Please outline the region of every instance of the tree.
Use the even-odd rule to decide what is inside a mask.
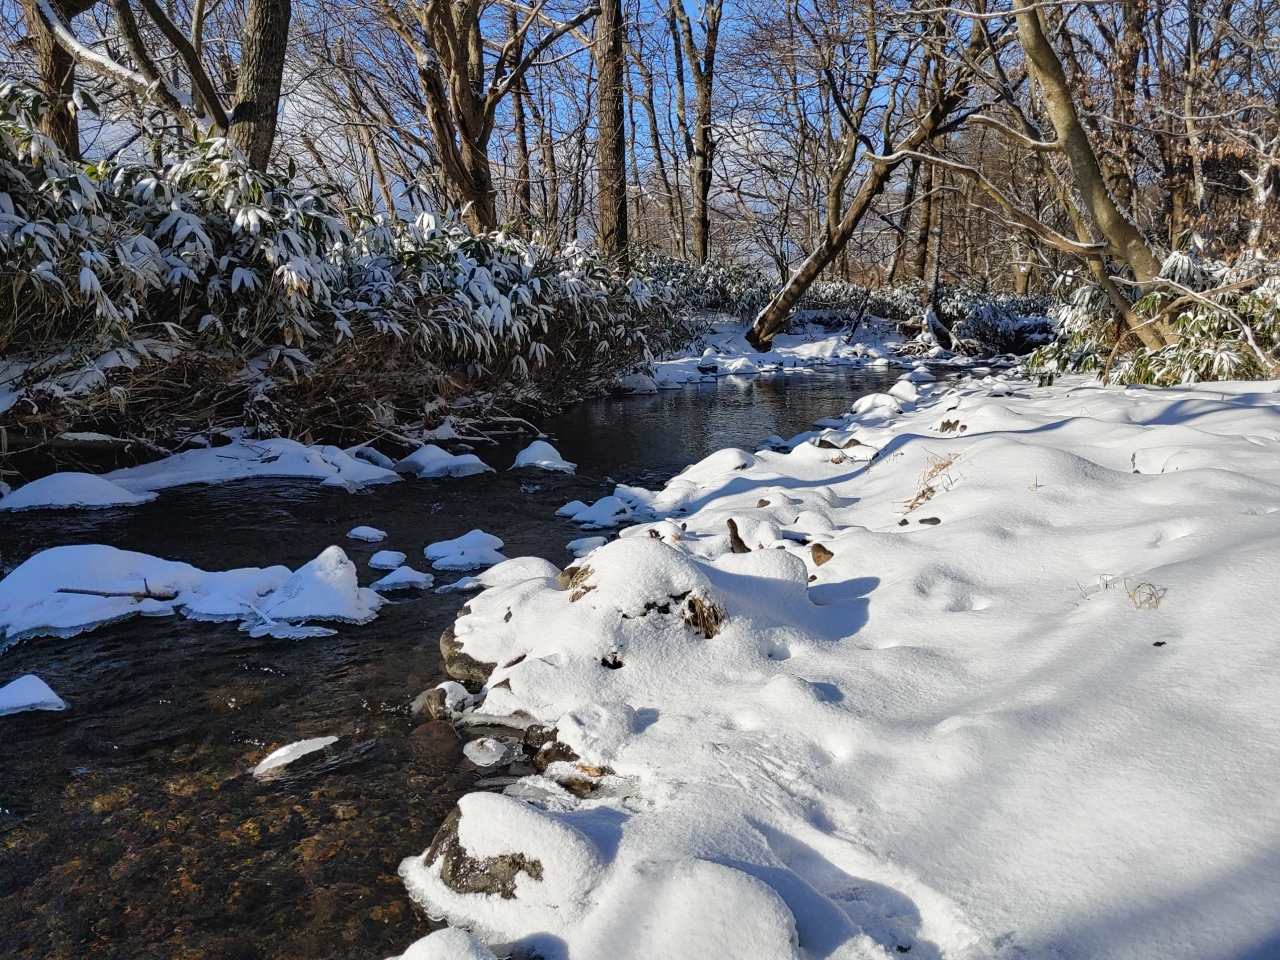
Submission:
[[[969,66],[983,51],[975,32],[962,50],[946,49],[946,33],[935,19],[916,24],[916,31],[900,31],[895,18],[883,18],[877,0],[865,0],[860,9],[842,5],[839,11],[826,11],[804,26],[814,52],[816,74],[837,106],[842,127],[826,193],[824,230],[815,249],[760,312],[746,338],[753,346],[764,351],[786,323],[808,288],[842,252],[900,164],[960,120],[956,113],[969,97],[973,77]],[[884,146],[881,156],[871,155],[864,147],[878,127]],[[925,83],[910,83],[914,70],[925,76]],[[851,196],[847,195],[856,171],[862,173]],[[914,99],[906,96],[913,85],[921,92]]]
[[[379,0],[387,22],[414,55],[425,109],[443,172],[467,208],[467,222],[478,231],[490,231],[498,226],[496,194],[489,152],[499,106],[515,90],[534,63],[556,41],[600,13],[600,7],[588,6],[567,22],[556,23],[526,49],[525,40],[542,15],[542,2],[532,8],[501,44],[484,38],[483,0],[427,0],[400,5],[392,0]]]
[[[597,103],[597,174],[599,186],[599,210],[600,228],[598,243],[603,252],[615,256],[626,251],[628,240],[626,150],[626,132],[624,124],[624,76],[626,65],[624,57],[625,24],[621,0],[602,0],[600,15],[596,23],[596,42],[593,50],[598,72]]]
[[[34,52],[39,88],[49,100],[49,107],[42,119],[42,131],[49,136],[66,156],[77,159],[80,155],[79,124],[70,103],[75,90],[75,59],[59,41],[39,8],[40,0],[22,0],[28,41]],[[54,16],[68,22],[91,8],[97,0],[51,0]]]
[[[699,23],[703,34],[703,47],[698,49],[691,20],[684,6],[684,0],[670,0],[672,17],[679,24],[680,42],[689,65],[695,94],[694,127],[690,149],[693,235],[695,256],[699,263],[706,263],[710,255],[710,225],[709,206],[715,146],[712,117],[715,64],[724,0],[706,0]]]

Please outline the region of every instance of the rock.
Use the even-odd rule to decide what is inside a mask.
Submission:
[[[542,774],[550,764],[558,761],[573,762],[580,759],[578,754],[566,744],[557,740],[551,740],[544,743],[534,757],[535,768]]]
[[[451,624],[442,634],[440,640],[440,649],[446,672],[452,678],[464,684],[468,684],[478,689],[484,686],[497,663],[485,663],[477,660],[463,652],[461,643],[456,639],[454,628]]]
[[[438,688],[433,688],[418,695],[411,705],[411,715],[425,714],[430,720],[447,720],[449,714],[445,690]]]
[[[547,743],[555,740],[557,732],[554,727],[540,724],[532,724],[524,730],[523,741],[526,747],[535,752]]]
[[[735,520],[729,519],[727,522],[730,538],[731,549],[734,554],[740,554],[750,552],[750,549],[741,538]]]
[[[770,506],[770,501],[762,498],[758,500],[757,504],[757,508],[764,508]]]
[[[820,566],[831,560],[834,556],[833,552],[821,544],[816,543],[811,546],[811,554],[813,561],[816,566]]]
[[[483,859],[474,858],[468,855],[457,835],[462,812],[456,806],[437,832],[427,853],[425,865],[430,866],[439,860],[441,864],[441,879],[450,889],[462,894],[497,894],[504,899],[515,899],[515,879],[522,870],[534,880],[542,881],[542,866],[539,860],[526,858],[523,854],[511,854]]]
[[[921,518],[918,522],[925,525],[938,525],[942,521],[937,517],[927,517],[925,518]]]
[[[450,724],[441,720],[432,720],[411,730],[408,739],[409,751],[418,764],[427,764],[433,767],[451,767],[460,762],[463,756],[464,743]]]

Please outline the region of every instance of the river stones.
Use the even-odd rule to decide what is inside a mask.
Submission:
[[[441,720],[432,720],[415,728],[410,733],[408,737],[409,751],[416,763],[432,767],[453,767],[462,760],[464,743],[450,724]]]
[[[470,856],[460,842],[458,831],[462,813],[456,805],[437,832],[427,852],[424,865],[430,866],[439,860],[441,864],[441,879],[450,889],[462,894],[497,894],[504,899],[514,899],[516,895],[515,886],[517,875],[522,871],[535,880],[543,880],[542,862],[519,853],[480,859]]]
[[[545,771],[550,764],[560,761],[571,762],[579,760],[579,755],[570,747],[559,740],[551,740],[544,743],[534,756],[534,767],[541,773]]]
[[[485,663],[477,660],[463,652],[461,643],[456,639],[454,628],[451,624],[443,632],[440,639],[440,649],[446,672],[452,678],[466,685],[473,687],[478,691],[486,682],[497,665],[496,663]]]
[[[820,566],[826,563],[834,557],[834,553],[826,547],[821,544],[816,543],[811,546],[811,556],[815,565]]]
[[[731,549],[734,554],[749,553],[750,549],[742,539],[740,535],[735,519],[728,519],[727,524],[729,532]]]

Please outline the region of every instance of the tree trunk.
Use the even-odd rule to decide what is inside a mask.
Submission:
[[[23,0],[24,17],[27,31],[35,57],[39,88],[50,101],[50,106],[41,122],[41,131],[52,140],[66,157],[73,160],[80,158],[78,121],[68,105],[75,88],[75,61],[71,54],[59,44],[39,13],[36,0]],[[93,4],[93,0],[80,0],[68,3],[52,0],[54,11],[68,24],[75,16],[89,9]]]
[[[915,239],[915,255],[912,274],[923,282],[927,275],[930,229],[932,220],[933,204],[939,176],[938,167],[931,165],[924,195],[920,208],[919,219]]]
[[[1108,245],[1110,253],[1128,264],[1139,282],[1151,281],[1159,274],[1160,262],[1141,234],[1118,207],[1107,186],[1100,164],[1084,129],[1071,94],[1071,88],[1056,52],[1047,39],[1042,9],[1028,9],[1031,0],[1014,0],[1020,42],[1039,82],[1047,111],[1062,143],[1084,211]]]
[[[621,0],[603,0],[597,24],[595,55],[598,69],[597,110],[597,170],[598,174],[600,231],[598,242],[601,251],[608,256],[618,256],[624,253],[628,244],[626,146],[624,103],[624,67],[623,41],[625,30]]]
[[[246,12],[236,90],[236,104],[230,120],[229,138],[245,155],[252,166],[260,170],[267,169],[274,143],[291,13],[290,0],[249,0]]]

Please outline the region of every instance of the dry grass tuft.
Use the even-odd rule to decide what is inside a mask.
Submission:
[[[944,456],[930,455],[930,461],[920,479],[920,488],[912,498],[906,502],[904,512],[909,514],[933,498],[937,492],[950,490],[957,480],[947,471],[962,457],[958,452]]]

